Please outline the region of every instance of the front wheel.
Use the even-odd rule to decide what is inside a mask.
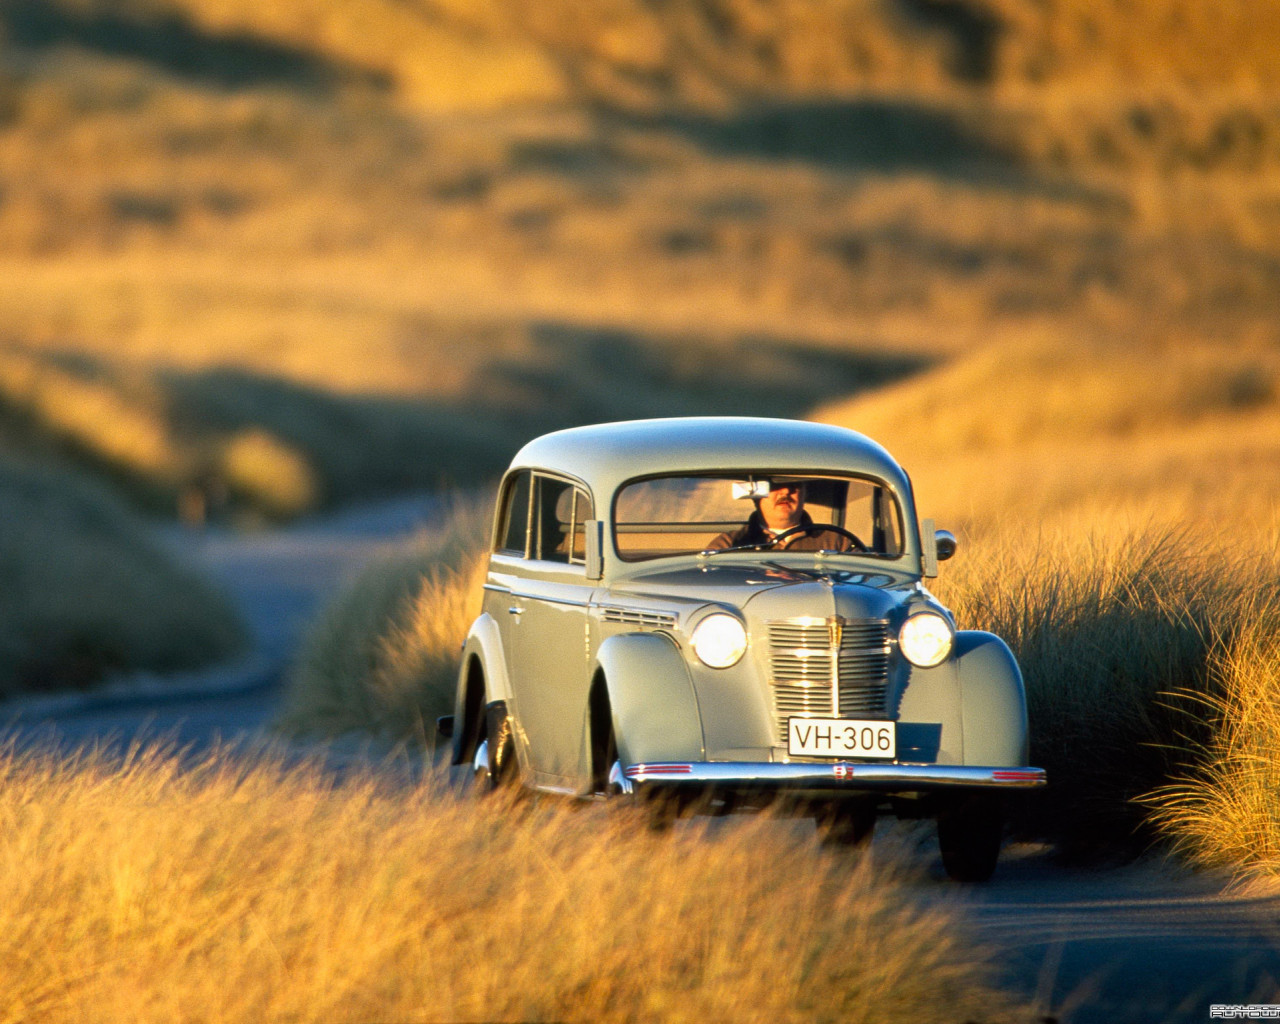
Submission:
[[[959,882],[982,882],[988,880],[994,872],[998,860],[1003,832],[1004,818],[1002,806],[998,798],[984,794],[971,794],[951,802],[939,812],[937,820],[938,836],[944,869],[949,877]]]
[[[521,784],[521,775],[510,720],[504,715],[493,724],[493,735],[484,737],[477,748],[473,762],[473,791],[481,796],[500,791],[513,794],[519,791]]]

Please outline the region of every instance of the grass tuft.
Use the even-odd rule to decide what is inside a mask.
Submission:
[[[1244,876],[1280,877],[1280,601],[1273,592],[1239,608],[1240,629],[1214,646],[1210,659],[1215,688],[1192,705],[1192,711],[1209,723],[1209,737],[1189,748],[1190,762],[1177,780],[1152,792],[1145,800],[1157,829],[1192,863],[1215,867],[1232,867]]]
[[[452,713],[460,645],[480,609],[481,587],[488,562],[480,538],[488,527],[489,502],[461,501],[449,514],[441,534],[416,541],[409,549],[374,565],[334,600],[311,629],[288,676],[279,727],[291,734],[331,735],[366,730],[390,738],[434,742],[436,717]]]

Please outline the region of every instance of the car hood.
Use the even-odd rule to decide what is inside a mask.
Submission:
[[[638,597],[698,603],[713,603],[739,608],[753,618],[841,617],[846,619],[887,618],[891,611],[919,592],[916,578],[907,574],[884,571],[816,570],[757,564],[751,565],[734,564],[687,567],[642,573],[610,588],[614,596],[630,593]]]

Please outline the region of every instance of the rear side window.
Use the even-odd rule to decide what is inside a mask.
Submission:
[[[568,482],[539,475],[536,479],[536,493],[531,523],[533,540],[531,556],[539,560],[581,564],[584,560],[583,546],[583,523],[592,516],[590,500],[584,491]]]
[[[526,552],[530,517],[530,497],[532,474],[524,470],[508,481],[502,501],[498,539],[498,548],[501,552],[524,556]]]

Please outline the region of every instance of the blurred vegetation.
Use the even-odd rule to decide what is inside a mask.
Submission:
[[[528,435],[573,422],[694,412],[795,414],[994,342],[1071,351],[1084,336],[1115,352],[1134,344],[1215,346],[1223,335],[1274,348],[1280,236],[1279,15],[1244,3],[990,0],[615,0],[590,6],[510,0],[300,0],[267,6],[242,0],[6,0],[0,4],[0,333],[7,368],[0,393],[0,434],[60,450],[149,508],[232,518],[245,511],[277,519],[360,495],[487,477]],[[14,381],[33,366],[45,383],[33,394]]]
[[[135,669],[169,672],[232,656],[245,645],[244,627],[225,598],[191,570],[182,568],[111,495],[69,474],[0,457],[0,656],[0,699],[25,691],[87,687],[112,670]]]

